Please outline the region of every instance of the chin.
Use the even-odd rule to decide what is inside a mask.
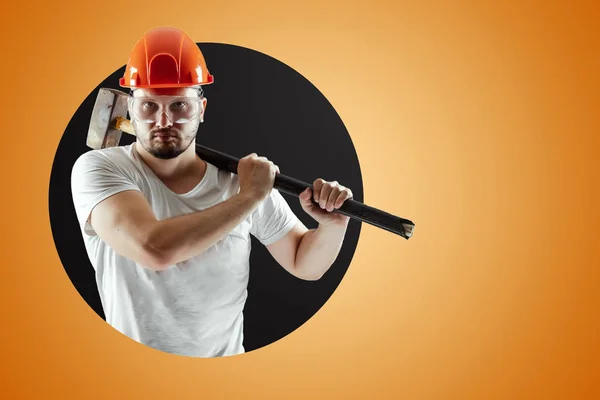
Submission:
[[[179,148],[170,148],[168,149],[153,149],[149,152],[156,158],[163,159],[171,159],[175,158],[184,152],[183,151],[183,150]]]
[[[170,159],[174,158],[183,153],[184,149],[176,144],[172,143],[155,143],[151,142],[143,146],[145,150],[150,154],[156,158],[163,159]]]
[[[148,152],[156,158],[163,159],[171,159],[176,157],[185,152],[191,144],[192,140],[186,145],[181,144],[182,139],[178,137],[176,139],[168,142],[162,142],[153,138],[147,142],[142,144],[145,149]]]

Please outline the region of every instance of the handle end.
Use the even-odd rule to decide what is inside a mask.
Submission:
[[[415,225],[413,224],[403,223],[402,226],[404,229],[404,234],[403,236],[407,239],[409,239],[411,237],[412,237],[415,227]]]

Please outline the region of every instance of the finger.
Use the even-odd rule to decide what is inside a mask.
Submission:
[[[312,203],[311,199],[312,193],[310,187],[307,187],[304,191],[300,193],[300,198],[306,206],[307,205],[311,205]]]
[[[335,202],[335,206],[333,206],[337,209],[341,207],[344,202],[348,199],[352,197],[352,193],[348,188],[341,190]]]
[[[325,209],[330,194],[333,188],[332,184],[329,182],[325,182],[321,188],[321,192],[319,198],[319,204],[322,209]]]
[[[269,162],[269,167],[271,172],[273,176],[275,176],[279,173],[279,169],[278,166],[271,162]]]
[[[319,202],[320,195],[322,186],[325,182],[323,179],[319,178],[320,179],[316,179],[313,183],[313,190],[312,188],[313,193],[313,197],[315,202]]]
[[[352,198],[353,197],[353,193],[352,193],[351,189],[348,188],[342,185],[339,185],[340,190],[342,191],[346,191],[348,194],[348,198]]]
[[[328,197],[326,205],[326,210],[330,212],[333,211],[336,202],[339,195],[340,195],[340,191],[339,186],[333,186],[329,196]]]
[[[240,161],[244,161],[252,159],[255,155],[255,153],[250,153],[252,154],[249,154],[241,158]]]

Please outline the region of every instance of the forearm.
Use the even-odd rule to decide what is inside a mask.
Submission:
[[[148,232],[146,244],[149,251],[157,256],[160,260],[159,264],[165,267],[191,258],[203,252],[225,236],[238,225],[242,223],[245,218],[252,213],[259,203],[255,198],[244,193],[240,193],[212,207],[198,212],[157,221]]]
[[[315,280],[320,278],[331,266],[337,257],[341,248],[346,231],[347,225],[337,225],[333,226],[321,225],[316,229],[312,229],[305,233],[300,242],[296,254],[295,269],[297,276],[307,279]]]

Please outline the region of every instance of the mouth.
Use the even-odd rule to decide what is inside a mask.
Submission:
[[[177,137],[176,135],[166,134],[158,134],[154,135],[154,138],[159,140],[160,141],[167,141],[176,139]]]

